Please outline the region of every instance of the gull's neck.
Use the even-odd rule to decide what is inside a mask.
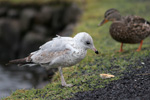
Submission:
[[[76,47],[81,49],[86,50],[84,47],[83,43],[78,39],[77,38],[73,38],[74,42],[75,40]]]

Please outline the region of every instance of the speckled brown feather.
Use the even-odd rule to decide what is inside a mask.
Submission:
[[[110,33],[113,39],[115,39],[117,41],[124,43],[129,43],[133,44],[135,43],[139,43],[144,39],[150,35],[150,23],[143,18],[136,16],[125,16],[127,17],[122,17],[121,20],[117,21],[114,21],[110,27]]]

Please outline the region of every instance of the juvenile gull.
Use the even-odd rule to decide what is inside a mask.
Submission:
[[[87,49],[92,49],[97,55],[98,53],[98,52],[93,43],[93,39],[92,38],[88,33],[84,32],[79,32],[74,38],[68,37],[62,37],[58,36],[50,41],[41,46],[40,46],[39,50],[36,51],[31,53],[30,54],[29,56],[21,59],[12,60],[8,63],[13,64],[32,64],[41,65],[41,66],[46,68],[47,69],[54,68],[58,68],[60,73],[61,78],[61,82],[62,86],[73,86],[70,84],[66,84],[62,71],[62,67],[69,67],[76,64],[82,60],[86,55],[87,51]]]

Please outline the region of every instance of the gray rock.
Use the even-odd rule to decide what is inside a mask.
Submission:
[[[38,13],[35,19],[36,21],[36,23],[43,24],[45,25],[50,23],[51,18],[53,13],[53,8],[49,6],[43,6],[39,12]]]
[[[75,4],[73,2],[73,4],[66,8],[64,14],[63,15],[63,19],[62,20],[65,25],[69,24],[70,23],[76,23],[80,16],[82,12],[80,8]]]
[[[40,35],[36,33],[30,32],[28,32],[23,39],[21,47],[20,54],[19,58],[28,56],[30,53],[39,49],[39,45],[40,46],[46,42],[46,39]]]
[[[34,25],[33,27],[33,31],[38,34],[44,37],[45,37],[48,32],[48,30],[45,26],[39,25]]]
[[[60,36],[71,36],[73,32],[75,25],[76,24],[71,24],[67,25],[64,29],[64,30],[59,33]]]
[[[19,16],[19,11],[16,9],[10,9],[9,11],[8,9],[7,16],[10,18],[18,18]]]
[[[29,30],[31,28],[34,21],[35,16],[37,15],[37,11],[35,9],[31,8],[27,8],[23,10],[20,16],[21,16],[20,20],[21,22],[22,30],[25,31]]]
[[[17,54],[18,47],[19,45],[20,31],[19,22],[16,20],[4,19],[0,19],[0,55],[1,53],[0,59],[3,61],[7,61],[11,59],[14,59]]]
[[[63,12],[63,8],[61,7],[57,7],[59,8],[55,8],[52,18],[52,20],[51,25],[53,29],[57,29],[58,30],[62,25],[62,20],[61,20],[63,15],[62,10]]]
[[[7,12],[7,9],[9,8],[5,7],[1,7],[0,10],[0,17],[5,16]]]

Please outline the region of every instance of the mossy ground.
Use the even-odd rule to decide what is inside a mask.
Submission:
[[[47,99],[54,100],[60,100],[72,97],[74,96],[74,93],[79,92],[96,89],[97,88],[102,88],[108,83],[111,81],[119,79],[119,78],[122,74],[121,73],[126,70],[126,69],[128,65],[132,65],[136,68],[140,68],[142,66],[134,66],[135,61],[139,60],[139,58],[143,58],[150,54],[150,37],[144,40],[142,51],[138,52],[136,52],[137,47],[138,49],[139,44],[125,44],[124,47],[124,51],[123,53],[119,53],[115,52],[120,49],[120,43],[119,43],[112,39],[109,33],[109,27],[111,23],[111,22],[108,23],[100,27],[97,26],[99,22],[103,19],[103,16],[106,10],[110,8],[114,8],[118,9],[121,13],[123,15],[137,15],[143,17],[148,20],[150,20],[150,12],[149,14],[150,5],[149,7],[150,1],[146,0],[85,0],[85,4],[80,4],[80,5],[84,10],[84,12],[76,28],[75,27],[74,35],[79,32],[84,31],[88,32],[93,38],[95,46],[99,51],[101,53],[97,56],[92,50],[88,50],[88,52],[86,58],[78,64],[74,66],[68,68],[64,68],[63,70],[64,76],[67,82],[67,83],[71,83],[75,85],[74,86],[70,88],[63,87],[61,86],[59,73],[57,72],[53,78],[51,83],[47,85],[43,88],[42,89],[18,90],[14,92],[8,97],[3,99],[7,100],[11,99],[13,100],[20,99],[47,100]],[[99,75],[99,74],[103,73],[107,73],[114,74],[116,78],[106,79],[101,79]]]

